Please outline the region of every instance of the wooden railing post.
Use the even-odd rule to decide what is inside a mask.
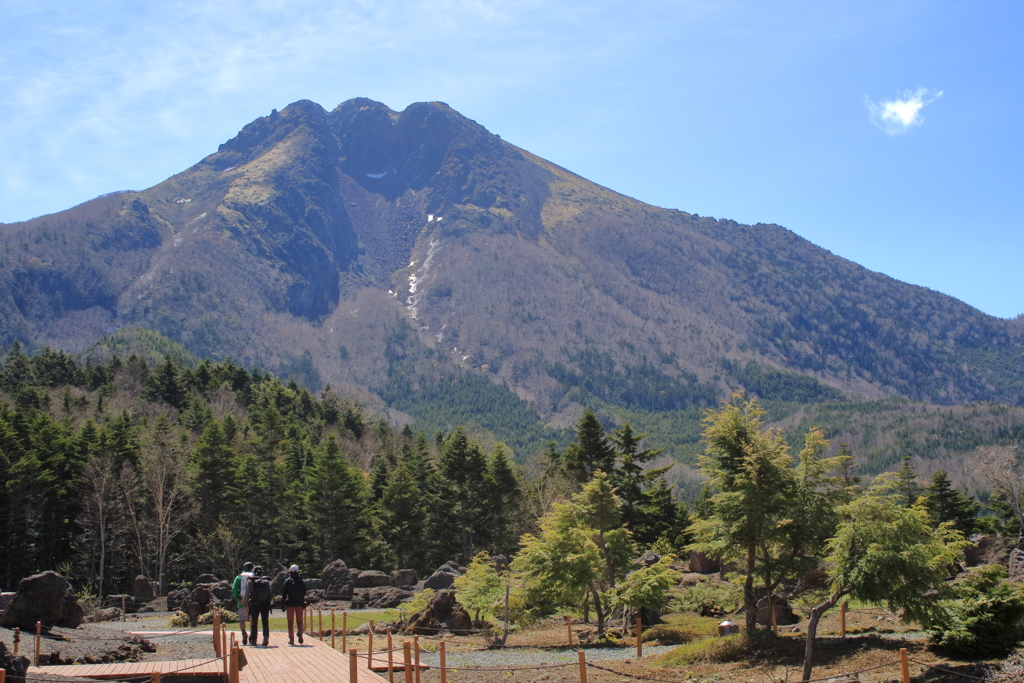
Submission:
[[[41,638],[41,622],[37,621],[36,626],[35,648],[35,652],[34,665],[39,668],[40,664]]]
[[[846,621],[847,603],[845,602],[841,604],[840,613],[840,638],[846,638]]]
[[[642,618],[636,618],[636,653],[637,658],[642,658],[642,652],[643,648],[642,641]]]
[[[901,665],[902,679],[903,683],[911,683],[911,678],[910,678],[908,657],[906,648],[901,648],[900,651]]]
[[[394,683],[393,647],[393,637],[391,628],[390,626],[386,628],[388,656],[388,677],[390,683]]]
[[[322,607],[318,606],[317,608],[319,628],[319,637],[322,642],[324,640],[323,629],[323,616]]]
[[[350,660],[350,683],[357,683],[358,675],[358,668],[357,664],[358,652],[356,648],[352,648],[349,652]]]
[[[414,650],[415,678],[415,683],[420,683],[420,648],[418,635],[414,635]]]
[[[587,669],[586,665],[585,652],[582,650],[578,650],[578,663],[579,671],[580,683],[587,683]]]
[[[568,645],[570,647],[572,647],[572,624],[571,615],[565,615],[566,625],[567,625]]]
[[[213,641],[215,652],[215,656],[220,657],[222,653],[221,646],[220,622],[218,609],[214,608],[213,611]]]
[[[151,674],[151,683],[161,683],[161,675],[159,671],[153,671]]]
[[[368,668],[372,670],[373,650],[374,624],[374,620],[369,620],[368,639]]]
[[[6,683],[6,670],[4,669],[0,669],[0,683]]]
[[[439,651],[440,681],[440,683],[447,683],[446,651],[446,644],[444,639],[442,638],[440,642]]]
[[[121,597],[122,617],[122,621],[126,621],[126,599],[124,594],[122,594]]]
[[[229,683],[240,683],[240,667],[239,654],[240,650],[237,646],[232,648],[230,658]]]
[[[409,641],[404,641],[403,646],[404,661],[405,683],[413,683],[413,677],[411,657],[411,645]]]
[[[335,611],[333,607],[331,610],[331,648],[335,650]]]
[[[21,631],[19,627],[15,627],[14,631],[13,642],[13,654],[18,656],[19,650],[19,646],[21,638]]]
[[[342,649],[343,651],[347,650],[347,610],[343,611],[342,620]]]

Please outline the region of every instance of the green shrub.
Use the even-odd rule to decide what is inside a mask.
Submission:
[[[177,611],[170,619],[167,625],[172,628],[190,628],[195,625],[191,621],[189,615],[181,611]]]
[[[226,610],[220,610],[221,619],[221,623],[238,623],[238,618],[237,614]],[[197,619],[196,624],[201,625],[208,625],[213,623],[213,611],[201,614]]]
[[[659,665],[668,666],[689,666],[701,663],[727,663],[739,661],[745,659],[749,652],[749,640],[742,634],[734,634],[723,637],[715,637],[687,643],[664,654],[656,660]]]
[[[675,628],[665,624],[658,624],[643,632],[642,638],[644,642],[655,641],[663,645],[681,645],[691,642],[697,638],[696,634],[691,631],[683,629]]]
[[[954,598],[939,600],[928,630],[930,643],[937,649],[971,657],[1004,656],[1016,648],[1021,639],[1020,621],[1024,616],[1024,590],[1018,585],[1002,581],[1005,572],[1001,566],[992,565],[973,570],[968,576],[952,583]]]
[[[731,612],[737,607],[742,599],[742,589],[738,586],[729,582],[717,581],[701,581],[696,584],[684,589],[673,603],[673,609],[695,612],[702,616],[720,616]]]

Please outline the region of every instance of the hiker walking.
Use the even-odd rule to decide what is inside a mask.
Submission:
[[[287,618],[289,637],[289,644],[294,646],[294,621],[298,621],[298,643],[303,645],[303,629],[306,587],[297,565],[292,565],[289,569],[289,574],[284,582],[282,596]]]
[[[248,605],[251,621],[251,628],[249,636],[249,646],[257,646],[257,629],[258,619],[262,616],[263,630],[263,647],[267,647],[269,643],[269,618],[272,596],[269,577],[264,576],[262,567],[256,566],[253,571],[253,576],[250,580],[249,607]]]
[[[232,594],[238,606],[238,621],[241,632],[241,637],[243,646],[248,644],[248,611],[250,580],[252,578],[254,566],[252,562],[245,562],[242,568],[242,572],[236,576],[232,585]]]

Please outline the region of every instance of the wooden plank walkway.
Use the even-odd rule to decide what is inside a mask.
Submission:
[[[29,667],[28,675],[39,673],[65,677],[80,677],[101,680],[107,680],[135,676],[146,676],[158,670],[163,676],[178,672],[183,674],[212,676],[223,675],[224,669],[223,660],[210,658],[213,660],[194,659],[177,661],[122,662],[107,664],[90,664]]]
[[[288,646],[286,632],[271,632],[269,647],[244,647],[247,664],[240,672],[240,683],[268,683],[282,681],[297,683],[349,683],[350,664],[348,655],[331,648],[329,643],[307,636],[303,645]],[[124,662],[112,664],[46,666],[30,668],[29,673],[40,673],[102,680],[144,675],[157,671],[173,679],[173,673],[204,675],[222,675],[224,670],[223,660],[212,658],[212,642],[210,660]],[[388,683],[387,679],[369,670],[366,657],[358,657],[358,683]],[[379,666],[381,654],[377,653],[374,664]]]

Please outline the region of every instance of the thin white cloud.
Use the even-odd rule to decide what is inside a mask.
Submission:
[[[869,118],[874,125],[891,136],[899,135],[906,132],[912,127],[920,125],[924,120],[920,113],[922,109],[942,96],[942,91],[933,92],[926,88],[920,88],[915,91],[908,90],[897,94],[897,98],[893,100],[883,100],[877,103],[867,98],[866,105],[869,111]]]

